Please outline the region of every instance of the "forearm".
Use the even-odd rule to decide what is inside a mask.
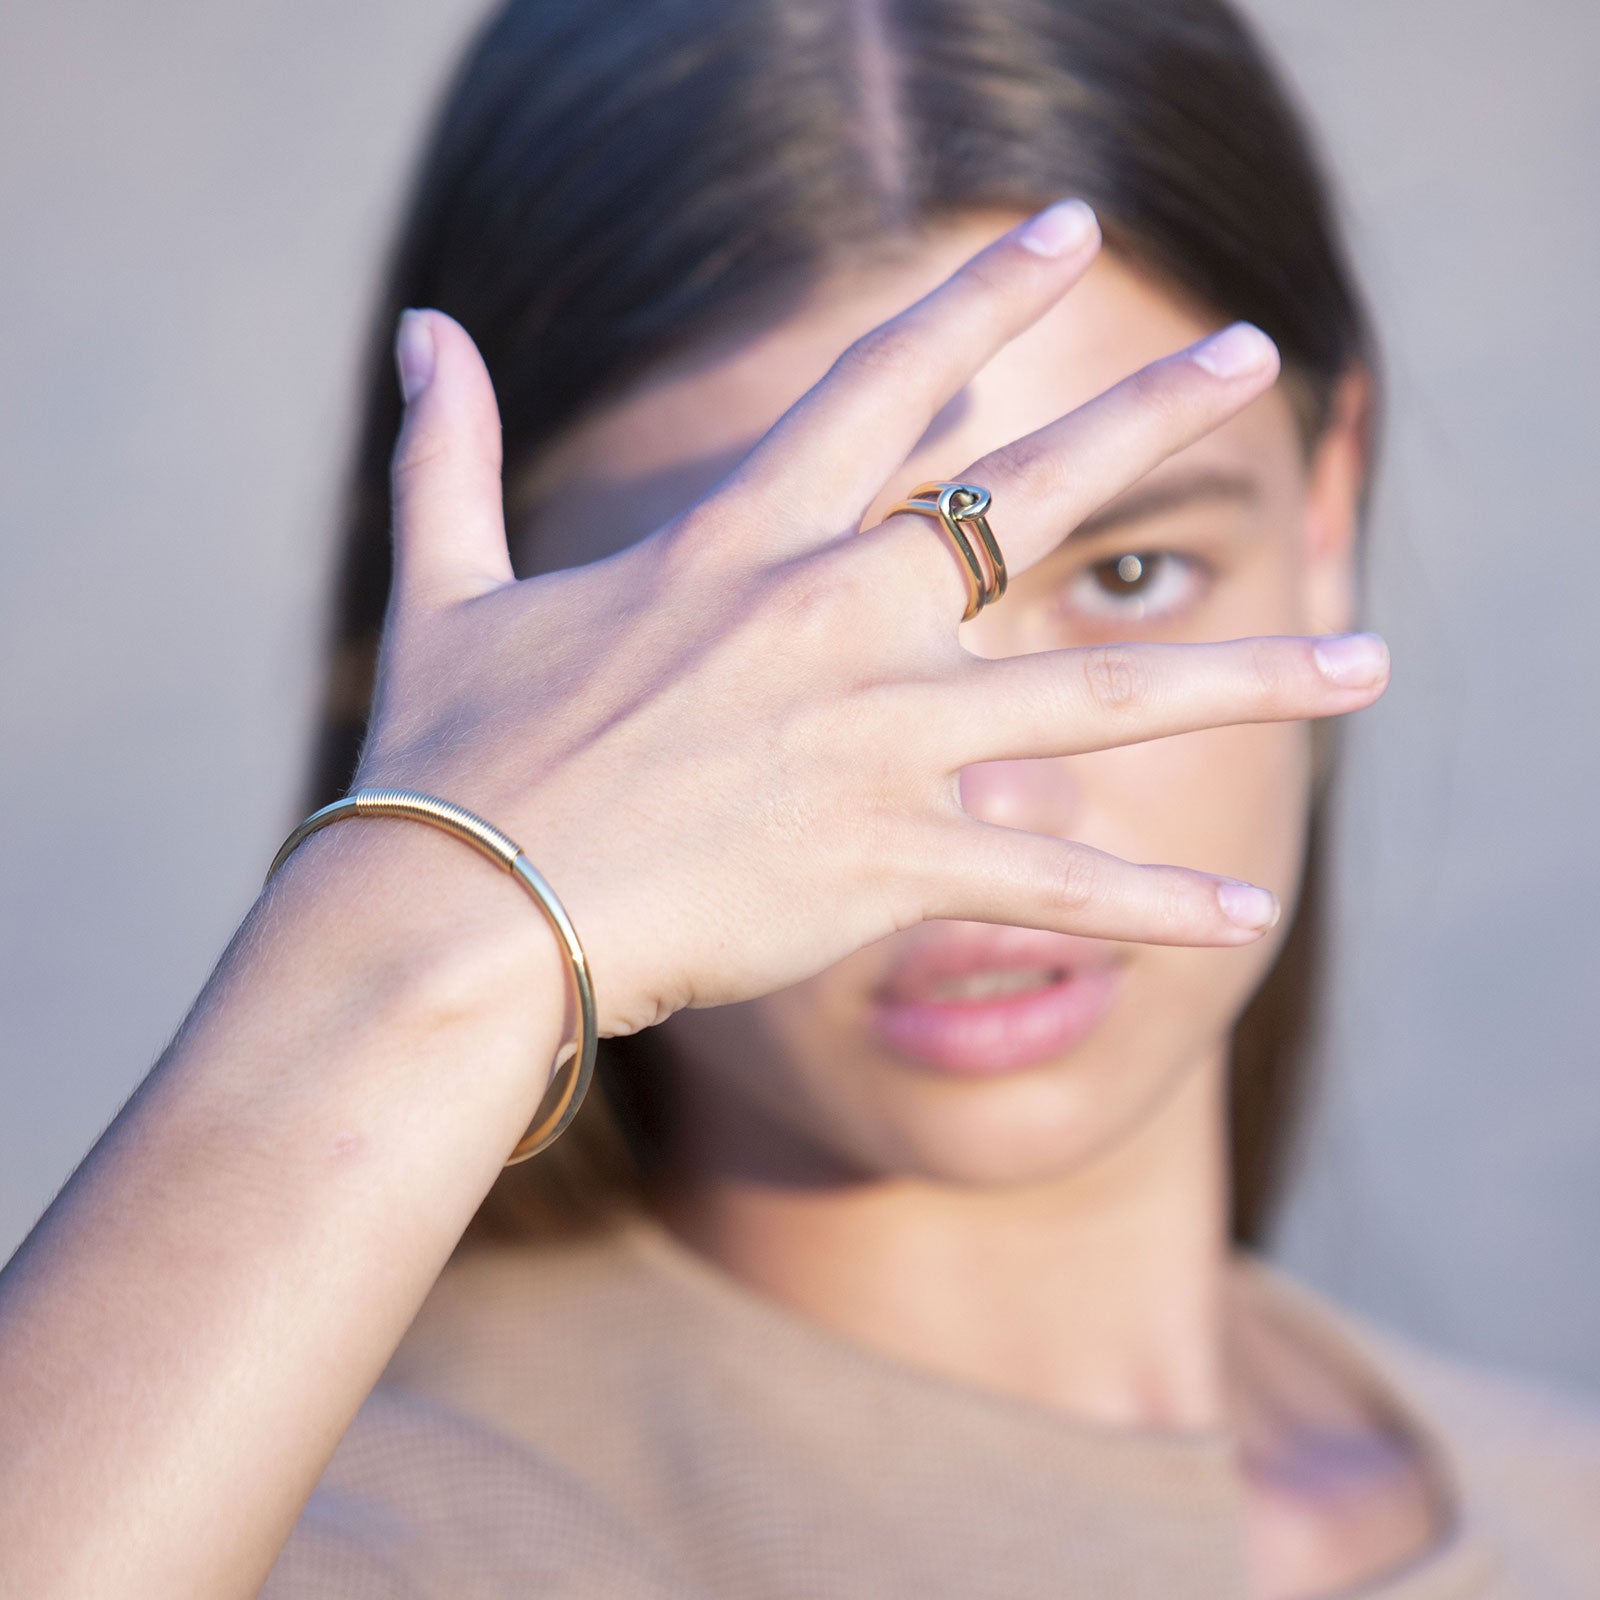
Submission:
[[[301,846],[245,920],[173,1043],[62,1190],[0,1279],[0,1596],[254,1596],[345,1428],[378,1376],[537,1105],[565,1027],[562,959],[534,903],[460,842],[415,822],[361,820],[334,826]]]

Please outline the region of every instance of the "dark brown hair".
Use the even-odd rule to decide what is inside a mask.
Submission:
[[[1355,365],[1374,366],[1368,326],[1309,136],[1256,39],[1223,0],[510,0],[481,26],[443,97],[415,176],[372,323],[334,614],[325,709],[307,799],[313,807],[346,792],[363,736],[390,573],[388,460],[400,418],[390,339],[403,306],[437,306],[461,320],[483,352],[500,400],[508,497],[533,460],[582,412],[743,308],[771,307],[852,252],[870,252],[944,214],[984,207],[1029,211],[1065,194],[1084,196],[1099,212],[1108,247],[1219,318],[1254,320],[1278,342],[1308,448],[1326,424],[1337,380]],[[1316,995],[1325,806],[1319,783],[1298,912],[1275,965],[1238,1022],[1233,1041],[1232,1138],[1236,1237],[1259,1239],[1305,1089],[1306,1036]],[[525,1233],[599,1217],[635,1190],[661,1148],[662,1101],[648,1067],[655,1045],[648,1034],[603,1044],[599,1092],[552,1150],[504,1172],[474,1222],[474,1235]],[[1318,723],[1320,769],[1326,772],[1333,727]]]

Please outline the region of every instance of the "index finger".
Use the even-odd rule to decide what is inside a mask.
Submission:
[[[1072,198],[1056,202],[983,247],[937,287],[848,346],[825,374],[773,425],[735,471],[738,482],[788,498],[801,484],[808,510],[816,514],[816,540],[857,529],[869,506],[941,409],[997,351],[1041,317],[1087,271],[1102,238],[1094,212],[1083,200]],[[789,531],[797,549],[809,542],[804,529]]]

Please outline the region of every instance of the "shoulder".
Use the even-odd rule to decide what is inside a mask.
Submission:
[[[1334,1304],[1315,1291],[1274,1271],[1281,1290],[1358,1352],[1400,1410],[1439,1450],[1455,1483],[1465,1520],[1487,1535],[1519,1578],[1535,1593],[1588,1594],[1600,1568],[1600,1397],[1529,1375],[1456,1356],[1431,1347],[1377,1319]]]
[[[1595,1539],[1596,1570],[1600,1570],[1600,1452],[1600,1397],[1533,1376],[1448,1355],[1392,1331],[1368,1324],[1367,1337],[1394,1379],[1423,1404],[1441,1433],[1453,1443],[1460,1468],[1470,1487],[1493,1492],[1498,1501],[1561,1513]]]
[[[688,1600],[688,1595],[661,1556],[594,1491],[548,1456],[429,1398],[380,1382],[361,1407],[296,1522],[261,1592],[263,1600],[486,1600],[490,1596],[537,1600],[605,1594],[627,1600]]]

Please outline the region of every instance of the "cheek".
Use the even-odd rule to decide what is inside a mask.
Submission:
[[[1247,879],[1287,896],[1300,854],[1312,774],[1310,724],[1301,722],[1250,724],[1203,730],[1077,758],[1084,841],[1136,861],[1170,863]]]

